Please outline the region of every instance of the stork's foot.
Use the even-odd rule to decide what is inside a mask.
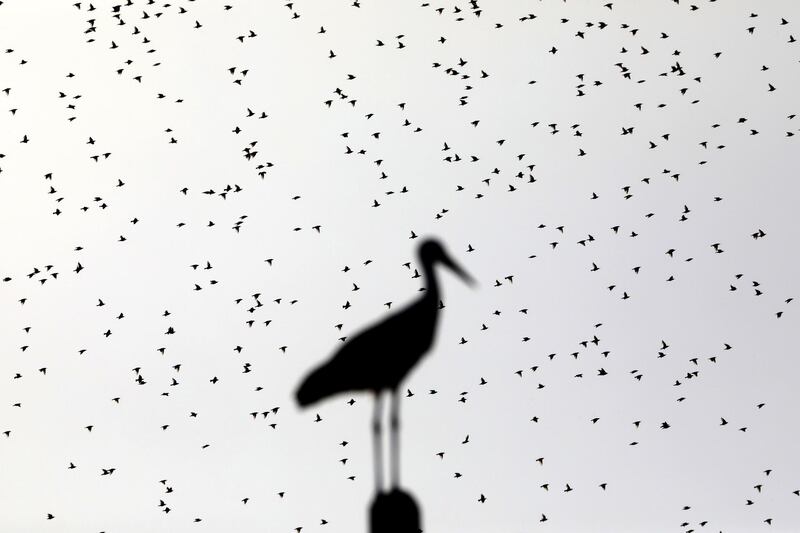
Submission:
[[[400,489],[396,488],[390,491],[378,494],[373,501],[370,511],[370,533],[418,533],[422,532],[420,510],[412,496]]]

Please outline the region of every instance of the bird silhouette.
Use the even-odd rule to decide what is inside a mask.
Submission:
[[[440,292],[434,268],[440,264],[448,267],[470,285],[474,281],[447,253],[437,240],[426,240],[418,247],[418,259],[422,266],[425,283],[424,294],[398,311],[352,337],[327,361],[308,375],[297,390],[296,397],[299,405],[305,407],[338,393],[349,391],[371,391],[375,397],[372,425],[376,493],[383,491],[381,440],[382,432],[381,423],[383,393],[388,391],[390,399],[390,420],[391,486],[394,490],[399,484],[399,403],[398,390],[402,381],[432,347],[438,322],[440,306]]]

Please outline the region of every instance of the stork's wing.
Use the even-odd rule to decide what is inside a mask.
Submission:
[[[337,393],[352,390],[375,390],[394,386],[431,345],[434,324],[426,319],[425,307],[420,299],[385,318],[368,326],[356,334],[349,337],[343,346],[325,363],[310,374],[298,392],[298,399],[304,405]]]

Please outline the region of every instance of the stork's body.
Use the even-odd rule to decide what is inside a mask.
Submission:
[[[347,340],[343,346],[325,363],[308,376],[298,392],[298,399],[301,405],[306,405],[340,392],[366,390],[377,392],[396,389],[409,372],[431,347],[438,319],[438,290],[434,279],[433,285],[429,283],[424,295],[402,309]]]
[[[420,248],[419,255],[426,284],[424,293],[405,307],[352,337],[325,363],[315,370],[304,380],[297,393],[298,402],[304,406],[341,392],[366,390],[374,392],[376,397],[373,423],[376,484],[379,492],[382,488],[380,440],[381,392],[388,391],[391,395],[392,486],[399,484],[399,455],[398,448],[399,408],[398,389],[402,381],[432,346],[436,330],[440,305],[438,285],[434,269],[435,264],[440,262],[448,266],[465,279],[470,279],[447,255],[439,244],[434,241],[427,241]]]

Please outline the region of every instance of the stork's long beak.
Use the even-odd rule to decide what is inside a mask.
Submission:
[[[474,279],[446,253],[442,253],[441,262],[448,267],[463,280],[466,284],[473,287],[476,283]]]

